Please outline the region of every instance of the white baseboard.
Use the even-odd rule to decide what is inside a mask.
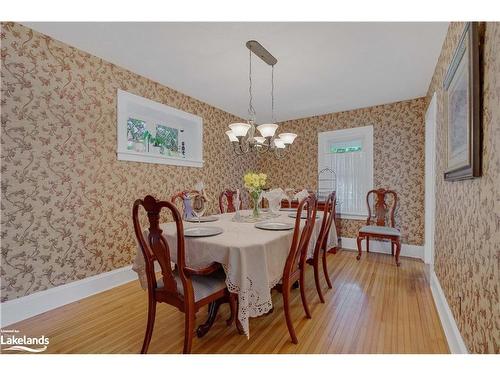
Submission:
[[[404,256],[413,258],[424,259],[424,246],[402,244],[400,256]],[[379,241],[370,239],[370,252],[382,253],[387,254],[391,254],[391,247],[390,242]],[[341,247],[347,249],[352,249],[357,250],[357,243],[355,238],[341,237]],[[367,241],[363,240],[362,245],[362,251],[366,253],[366,242]]]
[[[0,303],[0,315],[1,327],[5,327],[23,320],[56,308],[87,297],[110,289],[137,279],[137,274],[132,270],[132,266],[130,265],[125,267],[114,270],[46,290],[38,292],[6,302]]]
[[[468,352],[467,348],[464,342],[457,325],[440,284],[436,274],[433,269],[430,272],[430,282],[431,290],[438,313],[443,327],[450,351],[453,354],[467,354]]]

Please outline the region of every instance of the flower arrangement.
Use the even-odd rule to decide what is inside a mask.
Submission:
[[[253,216],[258,218],[259,214],[259,204],[263,188],[266,184],[267,180],[267,175],[263,173],[257,173],[249,172],[244,175],[244,184],[245,188],[249,190],[253,203]]]
[[[262,191],[262,190],[266,183],[267,179],[267,175],[263,173],[257,173],[249,172],[245,174],[244,179],[245,188],[249,190],[250,192],[254,191],[258,191],[258,192]]]

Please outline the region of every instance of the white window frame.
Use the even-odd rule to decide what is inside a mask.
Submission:
[[[366,197],[366,193],[373,188],[373,128],[372,124],[367,126],[323,132],[318,132],[318,172],[325,168],[330,168],[330,164],[325,156],[331,154],[329,148],[329,144],[331,141],[338,142],[345,142],[362,139],[362,150],[366,152],[368,165],[367,165],[368,174],[367,190],[363,198],[364,200]],[[367,207],[364,206],[364,212],[348,213],[344,213],[342,207],[341,203],[338,208],[342,218],[359,220],[366,219],[368,215]],[[342,183],[337,179],[336,184]]]

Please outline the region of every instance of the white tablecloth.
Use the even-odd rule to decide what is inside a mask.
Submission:
[[[271,290],[281,279],[283,270],[293,237],[293,230],[285,231],[268,231],[255,228],[255,223],[233,222],[234,213],[218,215],[219,219],[214,222],[200,223],[204,226],[217,226],[223,228],[224,232],[218,236],[197,238],[186,237],[186,264],[196,268],[206,266],[214,261],[222,264],[226,274],[226,283],[229,291],[238,294],[239,304],[238,317],[245,333],[249,336],[249,318],[266,314],[272,307]],[[176,231],[174,223],[163,223],[161,227],[170,247],[172,252],[171,257],[172,261],[176,261]],[[311,258],[320,229],[322,218],[322,212],[318,212],[319,217],[316,221],[315,228],[309,246],[308,254]],[[337,238],[334,221],[328,237],[329,248],[337,245]],[[287,217],[290,212],[283,211],[278,218],[269,220],[274,221],[294,223],[294,218]],[[143,262],[142,254],[138,248],[138,255],[134,264],[134,268],[138,273],[141,280],[141,262]],[[200,225],[196,223],[184,222],[185,228]],[[244,215],[251,211],[240,211]]]

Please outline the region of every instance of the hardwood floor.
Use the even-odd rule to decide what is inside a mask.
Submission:
[[[224,321],[229,315],[228,305],[222,306],[214,326],[204,338],[193,340],[193,353],[448,353],[448,347],[424,272],[424,265],[421,261],[402,257],[402,267],[396,267],[391,256],[373,253],[364,254],[359,262],[355,260],[356,252],[341,251],[328,257],[333,286],[332,290],[327,289],[326,282],[322,279],[326,304],[320,304],[314,285],[312,266],[307,271],[307,294],[312,315],[311,320],[305,318],[298,290],[293,290],[291,308],[299,343],[295,345],[291,343],[284,317],[281,294],[273,292],[274,312],[266,316],[251,319],[250,324],[251,339],[238,335],[235,326],[227,327]],[[139,353],[146,324],[147,296],[136,281],[130,283],[26,320],[5,328],[16,328],[21,334],[38,336],[43,334],[50,339],[47,353]],[[184,331],[184,315],[171,306],[159,304],[149,353],[181,353]],[[196,315],[198,324],[206,319],[206,310],[202,310]]]

